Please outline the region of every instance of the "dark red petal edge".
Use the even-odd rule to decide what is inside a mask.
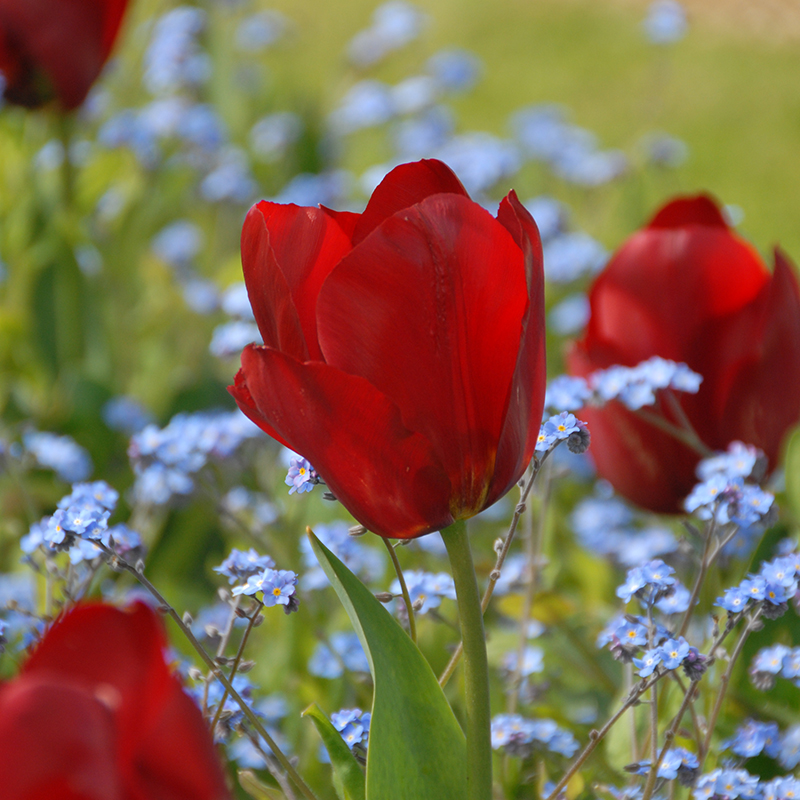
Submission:
[[[393,538],[412,538],[444,527],[453,521],[450,511],[450,483],[430,444],[424,437],[405,428],[395,405],[367,381],[320,362],[302,364],[275,350],[250,345],[242,354],[244,381],[261,415],[290,447],[307,458],[324,479],[329,488],[357,520],[378,535]]]
[[[353,232],[352,241],[354,246],[359,243],[385,220],[396,212],[420,202],[431,195],[442,193],[451,193],[468,197],[468,193],[452,170],[443,162],[433,159],[424,159],[420,161],[401,165],[388,173],[373,193]]]
[[[674,199],[664,206],[656,213],[647,226],[651,228],[675,228],[690,225],[698,225],[727,228],[729,227],[718,204],[710,195],[702,194],[695,196],[679,197]]]

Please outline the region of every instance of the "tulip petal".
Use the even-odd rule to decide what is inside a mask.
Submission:
[[[318,307],[318,330],[325,361],[353,375],[361,375],[399,406],[405,427],[422,434],[432,444],[453,484],[453,515],[471,516],[483,507],[494,470],[497,449],[506,415],[528,298],[523,255],[507,229],[484,210],[463,196],[439,193],[387,219],[340,263],[321,289]]]
[[[347,374],[327,364],[315,362],[302,364],[271,348],[250,345],[242,353],[243,378],[260,414],[290,447],[308,459],[322,476],[330,489],[355,518],[373,532],[392,538],[412,538],[453,523],[449,508],[450,482],[426,437],[406,429],[395,405],[364,378]]]
[[[310,208],[261,201],[248,212],[242,232],[242,260],[245,280],[256,320],[266,345],[279,349],[302,361],[321,359],[317,341],[315,307],[320,287],[331,270],[351,247],[350,238],[337,220],[337,216],[319,208]],[[348,225],[352,221],[343,216],[342,223]]]
[[[116,735],[112,711],[83,686],[50,674],[19,677],[0,689],[0,770],[3,800],[122,800],[126,797],[117,771],[115,753]]]
[[[36,107],[50,100],[48,89],[55,94],[64,110],[72,110],[82,103],[105,63],[118,32],[128,0],[77,0],[55,4],[50,0],[28,0],[21,2],[2,0],[0,4],[0,62],[5,69],[10,67],[6,99],[27,107]]]
[[[247,385],[247,379],[244,372],[241,368],[236,374],[234,385],[228,386],[228,391],[234,398],[241,411],[253,422],[273,438],[286,447],[292,449],[288,443],[274,430],[268,421],[258,409]]]
[[[509,404],[498,448],[496,467],[487,499],[488,506],[504,495],[520,477],[533,456],[541,422],[546,386],[546,370],[543,261],[540,235],[535,222],[527,210],[519,201],[515,192],[511,191],[500,204],[497,219],[510,233],[523,254],[529,302],[522,321],[523,332],[510,392]]]
[[[592,313],[586,336],[592,347],[609,347],[615,352],[618,362],[630,366],[653,355],[692,362],[685,357],[699,331],[711,318],[722,317],[747,305],[756,297],[770,277],[754,249],[727,229],[718,226],[692,224],[675,227],[649,227],[633,235],[614,256],[595,282],[590,293]],[[667,221],[679,215],[670,213],[671,203],[664,212]]]
[[[754,302],[740,312],[710,326],[703,336],[707,393],[700,392],[692,405],[692,417],[697,420],[711,446],[723,449],[732,438],[756,445],[766,453],[771,468],[777,466],[781,442],[785,434],[800,418],[800,290],[795,272],[784,255],[777,250],[775,254],[776,267],[771,279]]]
[[[647,228],[677,228],[689,225],[699,225],[722,228],[728,231],[729,227],[718,204],[708,195],[701,194],[696,196],[678,197],[660,209],[648,224]]]
[[[396,213],[417,203],[434,194],[451,193],[468,197],[468,193],[452,170],[443,162],[433,159],[424,159],[417,162],[402,164],[389,172],[373,193],[353,233],[352,240],[354,246],[359,243],[386,219]]]
[[[618,493],[630,501],[655,512],[674,513],[682,510],[681,502],[695,483],[694,470],[700,456],[670,435],[661,431],[617,402],[611,402],[600,408],[583,408],[578,416],[587,423],[591,436],[590,458],[595,463],[598,474],[611,482]],[[566,358],[570,374],[585,377],[598,368],[594,357],[590,358],[580,346],[573,346]]]

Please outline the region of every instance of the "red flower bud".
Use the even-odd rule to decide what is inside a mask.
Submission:
[[[766,452],[771,470],[777,465],[782,438],[800,417],[800,294],[797,277],[786,258],[776,250],[774,271],[771,275],[754,249],[730,230],[718,206],[709,196],[677,198],[662,208],[649,224],[626,241],[596,280],[590,292],[591,316],[584,337],[573,346],[568,359],[570,372],[583,376],[616,363],[630,367],[654,355],[684,363],[704,377],[697,395],[678,395],[680,406],[702,441],[713,450],[723,450],[733,439],[754,445]],[[600,476],[610,481],[618,492],[648,510],[672,512],[680,510],[680,503],[696,481],[694,470],[699,454],[613,402],[601,409],[585,409],[581,413],[592,433],[592,453]],[[666,405],[662,412],[672,421],[677,420]]]
[[[242,233],[242,259],[247,290],[265,345],[246,347],[232,393],[243,412],[274,438],[307,457],[341,503],[367,528],[385,537],[413,538],[473,515],[495,502],[519,479],[533,454],[542,414],[545,379],[542,257],[539,233],[533,220],[512,191],[502,202],[496,218],[470,199],[455,175],[441,162],[431,160],[399,166],[382,181],[362,215],[262,202],[250,209]]]
[[[229,794],[209,730],[199,710],[165,662],[166,639],[160,619],[145,605],[137,602],[127,612],[105,604],[79,605],[53,624],[15,679],[0,686],[0,783],[4,800],[154,800],[229,800]]]
[[[128,0],[0,0],[0,69],[5,79],[5,101],[35,109],[55,99],[63,110],[72,110],[82,103],[105,63],[115,41]]]

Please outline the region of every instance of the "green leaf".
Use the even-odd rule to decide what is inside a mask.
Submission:
[[[428,663],[406,633],[371,593],[310,531],[311,544],[318,560],[345,608],[365,650],[374,682],[374,692],[369,739],[366,785],[366,800],[462,800],[466,795],[466,744],[464,735]]]
[[[791,437],[786,451],[785,468],[786,496],[789,504],[795,516],[800,518],[800,429],[797,429]]]
[[[365,800],[365,786],[364,773],[339,732],[319,708],[317,704],[313,703],[303,712],[302,716],[309,716],[314,723],[321,737],[330,757],[334,773],[334,787],[340,800]]]
[[[285,796],[280,790],[268,787],[260,781],[252,771],[248,770],[238,770],[238,776],[241,787],[255,800],[285,800]]]

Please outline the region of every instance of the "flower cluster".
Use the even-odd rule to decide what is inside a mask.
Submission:
[[[331,722],[335,729],[339,731],[344,741],[353,752],[362,759],[366,759],[371,716],[370,712],[364,712],[357,708],[343,709],[331,715]]]
[[[455,588],[452,577],[446,573],[433,573],[417,570],[408,570],[404,575],[410,599],[414,612],[418,614],[424,614],[433,609],[438,608],[443,598],[456,599]],[[399,595],[401,591],[399,580],[395,579],[390,587],[390,592],[395,595]]]
[[[356,633],[346,632],[335,632],[330,638],[329,643],[319,643],[316,647],[308,664],[308,670],[310,674],[327,679],[335,679],[341,677],[345,670],[363,673],[369,672],[369,664],[365,653]]]
[[[132,437],[128,451],[136,477],[133,493],[136,500],[149,505],[164,505],[175,495],[188,496],[195,488],[193,477],[212,460],[222,460],[230,456],[247,440],[261,435],[260,430],[238,412],[218,411],[176,415],[165,428],[160,429],[155,425],[149,425]]]
[[[242,581],[247,582],[250,577],[263,574],[264,570],[274,568],[276,562],[268,555],[261,555],[251,547],[248,551],[233,549],[228,557],[219,566],[212,568],[215,572],[229,579],[229,583],[233,584]]]
[[[695,754],[681,747],[675,747],[667,751],[659,766],[657,774],[658,778],[672,780],[677,778],[681,784],[687,786],[692,784],[699,768],[699,761]],[[648,759],[626,766],[625,770],[633,774],[644,775],[649,773],[653,762]]]
[[[570,758],[578,749],[579,745],[572,733],[558,726],[552,719],[528,719],[516,714],[502,714],[494,717],[491,723],[491,740],[493,749],[501,750],[507,754],[524,758],[531,754],[536,746],[565,756]]]
[[[314,526],[314,533],[321,543],[326,547],[354,573],[368,583],[377,580],[383,575],[385,567],[384,554],[377,550],[364,544],[351,534],[348,524],[342,521],[337,521]],[[329,586],[329,582],[314,553],[309,539],[304,537],[300,542],[300,548],[307,571],[300,578],[300,587],[305,591],[321,589]]]
[[[570,452],[578,454],[585,452],[589,448],[590,438],[590,433],[585,423],[575,418],[571,413],[565,411],[552,416],[543,423],[538,436],[535,451],[540,454],[548,453],[552,450],[562,441],[566,441]]]
[[[23,444],[26,451],[32,455],[40,466],[54,470],[61,480],[71,483],[85,480],[91,475],[93,468],[92,462],[88,452],[70,437],[65,435],[58,435],[50,432],[28,431],[23,435]]]
[[[72,491],[59,501],[55,512],[32,525],[28,534],[21,539],[20,545],[23,552],[29,555],[41,547],[48,552],[70,550],[70,560],[72,564],[91,560],[103,554],[97,542],[123,556],[142,549],[142,543],[139,534],[122,524],[109,527],[108,520],[117,503],[118,493],[103,480],[90,483],[77,483],[72,486]]]
[[[788,601],[795,597],[798,589],[798,573],[800,573],[800,553],[784,556],[779,556],[768,562],[763,562],[758,574],[750,574],[736,586],[728,588],[722,597],[717,598],[716,604],[732,614],[739,613],[760,603],[761,612],[767,619],[774,619],[783,614],[788,608]]]
[[[659,391],[667,390],[697,393],[703,378],[684,363],[678,363],[659,357],[652,357],[633,367],[616,365],[593,372],[586,378],[563,375],[557,377],[549,383],[545,403],[547,409],[574,411],[588,405],[601,407],[614,399],[632,411],[656,404]]]
[[[800,648],[791,648],[782,644],[776,644],[760,650],[753,659],[750,668],[750,675],[753,682],[759,689],[768,689],[773,686],[777,677],[791,680],[800,687]]]
[[[754,757],[764,752],[769,756],[775,758],[780,754],[780,744],[778,724],[774,722],[764,723],[748,718],[745,724],[738,728],[734,737],[727,741],[721,743],[721,749],[729,749],[735,754],[744,758]]]
[[[267,607],[282,605],[286,614],[297,611],[299,606],[299,599],[295,594],[298,577],[295,572],[288,570],[278,570],[267,568],[259,573],[251,574],[243,585],[233,586],[232,596],[245,595],[252,596],[260,592],[263,596],[261,602]]]
[[[792,776],[778,777],[768,781],[760,782],[758,776],[752,775],[743,769],[731,769],[719,768],[700,777],[697,781],[693,794],[694,800],[735,800],[739,798],[746,800],[792,800],[800,790],[800,781]]]
[[[635,511],[620,499],[603,491],[604,487],[599,486],[596,495],[586,497],[577,503],[570,517],[570,524],[581,544],[594,553],[612,557],[623,565],[632,566],[675,551],[679,545],[669,526],[654,524],[651,517]],[[673,597],[678,595],[677,588]]]
[[[757,448],[734,441],[729,446],[727,451],[703,460],[697,465],[697,475],[701,479],[684,501],[685,510],[705,520],[713,519],[720,524],[731,522],[745,528],[762,522],[773,507],[774,496],[747,480],[762,478],[766,464],[763,454]]]

